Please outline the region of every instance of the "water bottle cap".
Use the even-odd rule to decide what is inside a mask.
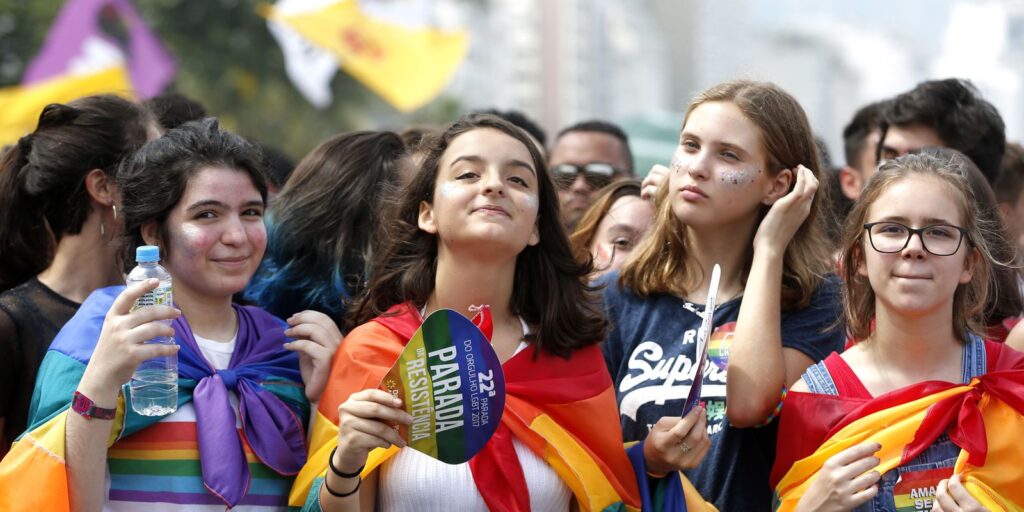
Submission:
[[[136,252],[136,262],[154,262],[159,261],[160,255],[159,246],[145,245],[137,247]]]

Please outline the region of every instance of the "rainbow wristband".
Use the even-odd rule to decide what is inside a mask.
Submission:
[[[778,403],[774,409],[771,415],[762,423],[757,427],[763,427],[768,425],[777,418],[780,413],[783,406],[784,401],[788,392],[788,388],[784,386],[782,390],[780,399]]]

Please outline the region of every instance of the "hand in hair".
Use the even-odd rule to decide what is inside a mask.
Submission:
[[[796,511],[832,512],[849,511],[869,501],[877,495],[880,475],[875,469],[881,461],[872,455],[882,447],[877,443],[871,442],[856,445],[841,451],[827,460],[797,505]]]
[[[152,306],[130,311],[136,300],[159,285],[159,280],[151,279],[144,282],[131,285],[116,298],[106,316],[99,339],[84,373],[79,388],[102,407],[112,407],[111,398],[115,401],[121,386],[130,379],[139,364],[146,360],[177,353],[179,345],[145,344],[148,340],[160,336],[173,336],[175,331],[164,321],[173,320],[181,315],[180,310],[167,306]]]
[[[953,475],[951,479],[942,480],[939,484],[937,488],[932,512],[980,512],[989,510],[972,497],[961,482],[959,475]]]
[[[686,470],[698,467],[711,445],[707,432],[707,419],[705,407],[699,406],[695,407],[683,418],[666,416],[658,420],[644,441],[643,449],[649,473],[663,474],[679,470]]]
[[[758,228],[754,238],[754,249],[762,248],[772,250],[777,254],[781,255],[809,214],[814,201],[814,197],[818,187],[818,181],[811,170],[800,164],[793,173],[795,177],[795,184],[791,191],[774,202]]]
[[[665,166],[655,164],[651,169],[647,175],[643,180],[641,186],[641,198],[645,200],[653,200],[658,189],[664,181],[666,177],[669,173],[669,169]]]
[[[300,357],[300,370],[305,387],[305,393],[310,402],[317,402],[322,393],[329,376],[333,356],[344,337],[331,318],[320,312],[307,310],[295,314],[286,321],[290,327],[284,333],[295,340],[285,344],[284,348],[288,350],[298,352]]]

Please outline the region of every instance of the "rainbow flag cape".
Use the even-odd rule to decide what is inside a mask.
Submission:
[[[243,445],[271,470],[281,475],[296,474],[305,460],[304,424],[309,408],[303,391],[297,356],[283,349],[283,322],[256,308],[235,306],[239,321],[238,341],[229,369],[214,372],[200,353],[183,318],[174,321],[175,337],[182,347],[179,353],[179,406],[192,401],[199,408],[199,399],[210,409],[228,407],[226,413],[205,417],[197,411],[197,426],[204,483],[208,490],[230,506],[247,493],[250,477]],[[70,511],[65,460],[65,431],[70,402],[97,343],[107,311],[124,287],[116,286],[94,291],[55,338],[40,367],[30,409],[30,425],[0,464],[0,496],[5,511]],[[117,412],[108,446],[159,422],[163,418],[140,416],[126,405],[123,393],[118,401]],[[235,390],[242,405],[241,429],[236,431],[233,411],[227,401],[228,389]],[[214,435],[214,442],[204,444],[204,435]],[[214,460],[203,454],[207,449]]]
[[[881,461],[876,470],[883,473],[910,462],[946,431],[961,451],[953,469],[973,497],[990,510],[1024,511],[1024,445],[1020,441],[1024,436],[1024,354],[997,343],[986,342],[988,372],[965,385],[934,381],[909,386],[869,400],[846,400],[836,397],[796,392],[787,395],[780,422],[776,462],[771,481],[775,491],[775,510],[792,511],[827,459],[846,448],[865,442],[878,442],[882,448],[875,454]]]
[[[513,435],[545,460],[573,492],[582,511],[661,510],[702,512],[717,510],[702,499],[682,474],[649,483],[640,443],[624,450],[612,383],[599,348],[594,346],[577,351],[568,359],[551,356],[530,346],[503,364],[507,394],[501,427],[481,453],[469,462],[471,469],[480,464],[485,471],[473,471],[474,479],[491,510],[525,510],[529,505],[517,500],[526,498],[525,482],[509,476],[509,465],[517,465],[517,458],[501,459],[502,471],[486,471],[487,457],[502,456],[488,451],[497,450]],[[423,320],[414,306],[407,302],[350,332],[335,358],[330,377],[311,430],[309,458],[293,487],[288,505],[316,511],[317,496],[333,448],[337,446],[337,407],[356,391],[376,388]],[[398,447],[371,451],[362,475],[366,477],[398,451]],[[485,315],[473,319],[489,338],[491,332],[490,319]],[[502,499],[512,502],[511,507],[498,502]]]
[[[597,346],[578,351],[568,360],[537,352],[531,345],[504,364],[507,395],[501,423],[507,430],[506,436],[513,435],[528,446],[551,466],[576,496],[582,510],[637,510],[641,504],[635,478],[622,446],[614,396],[601,354]],[[352,331],[336,356],[327,388],[320,402],[312,429],[309,460],[296,479],[289,504],[315,510],[316,496],[327,467],[328,458],[337,441],[337,407],[353,393],[363,389],[376,388],[422,320],[414,307],[407,303],[396,306],[388,313]],[[525,481],[506,480],[507,466],[505,471],[474,471],[474,478],[489,506],[496,492],[515,503],[501,510],[519,510],[521,505],[513,494],[518,490],[507,486],[525,485]],[[363,473],[364,478],[399,450],[392,447],[371,452]],[[504,429],[500,428],[486,447],[470,461],[471,468],[495,446],[511,442],[511,437],[502,439]],[[491,475],[495,480],[481,480],[481,472]],[[489,326],[481,326],[485,334],[490,334]]]

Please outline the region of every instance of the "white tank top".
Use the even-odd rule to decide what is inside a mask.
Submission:
[[[384,511],[447,512],[469,510],[488,510],[476,486],[468,463],[450,465],[439,461],[410,448],[404,448],[381,465],[378,489],[378,509]],[[531,510],[537,512],[564,512],[569,510],[572,496],[571,491],[551,468],[524,444],[513,436],[513,445],[519,459],[529,492]],[[522,341],[516,350],[517,354],[529,345]],[[520,319],[523,325],[524,336],[530,333],[528,325]]]
[[[378,509],[386,512],[401,511],[433,512],[476,511],[488,510],[476,486],[468,463],[449,465],[409,448],[404,448],[384,463],[381,468],[378,488]],[[513,437],[513,444],[523,470],[529,494],[531,511],[538,511],[564,512],[569,510],[572,493],[551,468],[524,444]]]

